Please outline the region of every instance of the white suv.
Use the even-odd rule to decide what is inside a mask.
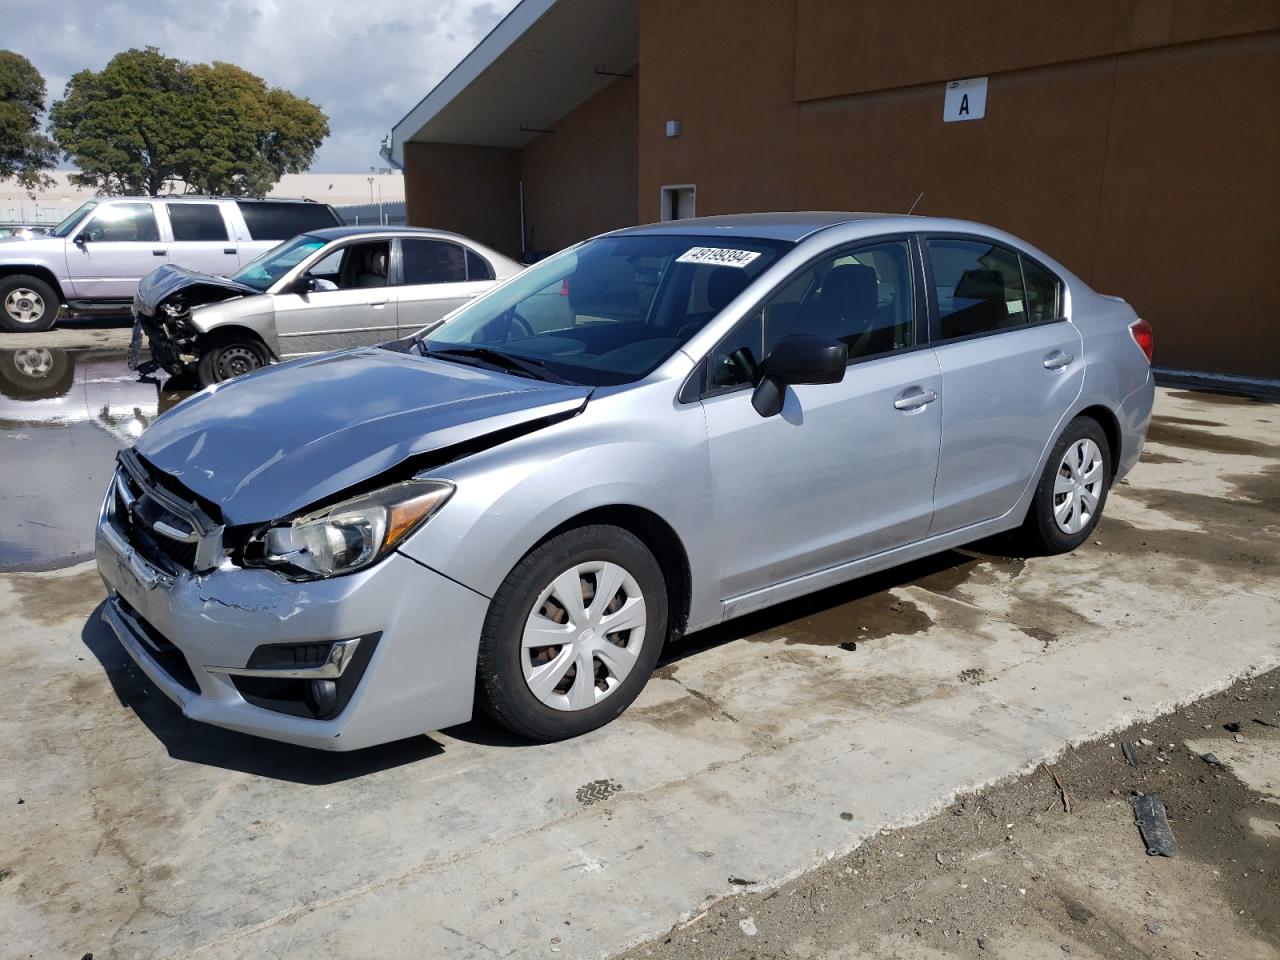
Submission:
[[[62,305],[75,312],[128,312],[140,278],[163,264],[174,264],[216,276],[233,273],[281,241],[318,228],[338,226],[342,222],[329,205],[303,200],[255,200],[182,196],[161,198],[106,198],[87,201],[47,235],[30,239],[0,238],[0,329],[17,332],[49,330],[54,324]]]

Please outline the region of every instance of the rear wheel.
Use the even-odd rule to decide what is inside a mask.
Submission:
[[[612,721],[634,701],[652,673],[665,639],[668,613],[665,581],[655,558],[639,539],[621,528],[596,524],[566,532],[535,548],[513,569],[494,596],[482,633],[478,662],[478,685],[483,708],[510,730],[533,740],[548,741],[578,736]]]
[[[214,343],[205,350],[198,362],[197,371],[201,386],[207,386],[225,381],[263,367],[268,364],[268,355],[265,347],[260,343],[246,337],[241,337]]]
[[[1023,527],[1023,533],[1028,546],[1036,552],[1054,554],[1072,551],[1086,540],[1099,522],[1111,481],[1111,454],[1105,430],[1090,417],[1078,417],[1068,425],[1051,452]]]
[[[35,276],[16,274],[0,278],[0,328],[12,332],[42,332],[50,329],[56,321],[60,306],[59,296],[47,282]]]

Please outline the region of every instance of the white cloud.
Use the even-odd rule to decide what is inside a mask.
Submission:
[[[516,0],[155,0],[4,0],[4,25],[0,45],[28,57],[45,76],[51,101],[60,97],[70,75],[82,69],[99,70],[114,54],[132,47],[156,46],[167,55],[194,62],[228,61],[317,103],[330,117],[331,136],[318,152],[313,170],[328,172],[359,171],[382,164],[377,151],[382,138],[515,4]]]

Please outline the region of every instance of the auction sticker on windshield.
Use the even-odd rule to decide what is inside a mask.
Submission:
[[[760,256],[760,252],[711,247],[693,247],[676,259],[678,263],[712,264],[744,268]]]

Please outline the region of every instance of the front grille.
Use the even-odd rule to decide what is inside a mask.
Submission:
[[[122,465],[117,471],[114,483],[112,520],[129,544],[148,562],[170,574],[195,571],[197,564],[201,531],[191,516],[178,513],[166,506],[164,493],[174,498],[173,481],[162,484],[148,472],[143,479]],[[143,470],[143,462],[134,455],[131,462]],[[197,502],[194,509],[201,509]]]
[[[171,678],[192,693],[200,693],[199,686],[188,662],[182,652],[148,622],[122,597],[116,596],[116,602],[145,636],[143,642],[151,659]]]

